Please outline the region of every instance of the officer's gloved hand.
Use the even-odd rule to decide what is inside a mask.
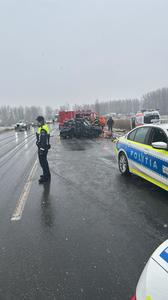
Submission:
[[[48,144],[48,150],[52,147],[50,146],[52,145]]]
[[[36,144],[38,148],[39,146],[39,141],[36,141]]]

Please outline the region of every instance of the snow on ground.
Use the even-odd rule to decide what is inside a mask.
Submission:
[[[0,133],[4,132],[5,131],[13,130],[15,128],[10,126],[8,127],[1,127],[0,125]]]

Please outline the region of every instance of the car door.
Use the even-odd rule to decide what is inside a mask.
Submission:
[[[127,151],[127,155],[129,163],[129,166],[130,172],[134,173],[140,176],[145,172],[144,167],[145,161],[147,161],[148,155],[148,151],[150,146],[148,144],[149,137],[151,133],[151,127],[146,126],[142,126],[142,127],[137,128],[128,134],[127,139],[128,146]]]
[[[168,138],[166,134],[162,128],[158,127],[153,127],[151,133],[147,142],[148,144],[147,150],[148,152],[148,162],[147,167],[146,174],[153,179],[153,183],[154,183],[167,190],[168,188],[168,150],[161,149],[157,149],[152,146],[152,143],[157,142],[163,142],[167,144],[168,144]]]

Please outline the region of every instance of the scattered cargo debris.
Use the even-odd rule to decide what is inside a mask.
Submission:
[[[88,119],[87,121],[86,117],[77,116],[77,117],[68,121],[65,121],[63,126],[61,130],[60,131],[60,137],[63,138],[74,138],[72,137],[81,138],[83,137],[88,138],[95,138],[99,137],[102,133],[102,127],[98,125],[92,124]]]

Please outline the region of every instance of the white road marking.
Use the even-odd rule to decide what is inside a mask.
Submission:
[[[37,169],[37,158],[36,160],[27,179],[26,183],[23,189],[19,199],[16,206],[15,210],[11,218],[11,221],[19,221],[21,219],[22,215],[30,190],[32,182],[33,177]]]

